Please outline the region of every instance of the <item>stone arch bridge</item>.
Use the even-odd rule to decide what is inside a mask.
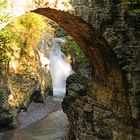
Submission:
[[[90,9],[94,4],[95,3],[91,1],[87,1],[73,0],[72,1],[66,0],[58,0],[36,1],[27,1],[23,2],[17,1],[15,0],[13,4],[11,4],[9,0],[8,6],[9,12],[10,10],[14,17],[18,17],[28,12],[34,12],[41,15],[45,16],[51,19],[57,23],[73,37],[79,45],[84,51],[87,56],[88,57],[91,64],[95,70],[95,75],[98,80],[99,81],[103,84],[112,88],[114,88],[113,86],[118,87],[116,88],[122,89],[123,84],[122,73],[117,61],[113,52],[110,48],[108,44],[106,39],[100,33],[95,30],[94,23],[90,22],[93,19],[89,19],[94,15],[91,15],[93,11],[89,11]],[[83,8],[85,9],[81,9],[81,5]],[[86,10],[87,7],[87,12]]]
[[[130,8],[130,5],[122,5],[123,0],[119,2],[104,0],[57,0],[35,1],[30,1],[23,3],[15,0],[15,1],[12,7],[9,0],[8,7],[12,12],[14,16],[17,17],[28,12],[34,12],[42,15],[47,17],[51,19],[57,23],[72,36],[79,45],[83,50],[88,58],[90,63],[95,71],[95,77],[99,84],[110,89],[112,93],[106,93],[104,98],[109,98],[112,106],[107,108],[103,105],[104,110],[111,110],[116,118],[120,119],[127,127],[125,134],[126,133],[131,130],[135,134],[135,130],[139,131],[140,108],[140,100],[137,98],[140,98],[140,56],[138,52],[140,52],[140,26],[139,22],[140,18],[132,13],[137,7]],[[129,138],[126,136],[119,138],[124,140]],[[109,131],[117,131],[116,128],[113,128]],[[125,129],[124,125],[120,125],[121,129]],[[99,103],[102,107],[102,102],[100,99]],[[135,5],[139,4],[138,0]],[[135,124],[135,128],[131,127]]]

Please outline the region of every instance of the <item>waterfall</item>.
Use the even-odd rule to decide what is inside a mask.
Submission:
[[[56,97],[64,97],[64,96],[66,92],[66,80],[68,77],[69,76],[74,73],[74,72],[71,67],[69,63],[66,62],[64,58],[66,56],[61,52],[61,48],[60,47],[65,41],[64,39],[56,38],[55,37],[53,45],[51,49],[49,58],[50,60],[50,68],[52,80],[53,88],[53,96]]]

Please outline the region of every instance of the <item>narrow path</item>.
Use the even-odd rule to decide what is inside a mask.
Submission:
[[[20,129],[15,130],[2,133],[0,133],[0,140],[62,140],[66,133],[68,129],[68,121],[66,116],[63,112],[61,108],[61,103],[59,100],[55,102],[53,98],[48,98],[45,106],[43,106],[43,107],[45,110],[40,111],[42,107],[38,106],[40,107],[38,112],[36,111],[37,109],[33,107],[29,108],[28,112],[23,112],[24,114],[20,116],[21,120],[21,124],[22,122]],[[38,115],[38,119],[40,119],[41,120],[36,121],[37,117],[36,119],[35,115]],[[44,114],[45,116],[46,117],[42,119],[43,116]],[[43,113],[43,115],[42,114],[39,113]],[[31,124],[28,123],[30,122]]]

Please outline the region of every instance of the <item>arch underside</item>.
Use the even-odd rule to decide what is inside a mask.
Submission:
[[[66,12],[53,9],[49,8],[41,8],[31,11],[51,19],[57,23],[58,23],[60,27],[61,27],[66,31],[67,31],[69,35],[71,35],[84,52],[89,60],[90,63],[95,72],[95,76],[98,81],[102,84],[114,90],[117,89],[118,91],[118,89],[122,90],[123,88],[123,84],[122,73],[120,69],[116,59],[112,51],[109,47],[106,40],[103,38],[101,34],[100,34],[96,31],[89,25],[83,21],[78,17],[76,17]]]

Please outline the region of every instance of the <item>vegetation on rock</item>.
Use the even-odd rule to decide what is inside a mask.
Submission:
[[[16,19],[5,27],[5,28],[0,31],[0,68],[1,66],[0,73],[0,102],[1,106],[0,108],[0,112],[2,111],[0,115],[0,125],[2,124],[3,126],[3,120],[6,120],[2,113],[9,112],[13,117],[13,119],[10,118],[11,121],[9,123],[15,124],[17,123],[12,121],[16,121],[15,116],[16,118],[15,113],[11,113],[13,112],[17,112],[21,110],[22,109],[27,109],[28,105],[29,104],[31,100],[35,100],[35,97],[33,99],[32,95],[35,91],[39,93],[35,95],[38,99],[43,100],[41,96],[40,85],[42,78],[42,76],[40,72],[40,68],[39,57],[37,53],[37,48],[40,41],[45,33],[53,35],[52,34],[54,33],[54,29],[49,24],[50,21],[44,17],[37,14],[31,13],[30,13]],[[2,107],[6,105],[6,110]],[[9,125],[5,123],[5,126],[9,127]],[[7,118],[8,120],[8,115]]]
[[[1,0],[0,3],[0,23],[7,22],[10,17],[8,13],[7,13],[5,9],[7,5],[7,0]]]

